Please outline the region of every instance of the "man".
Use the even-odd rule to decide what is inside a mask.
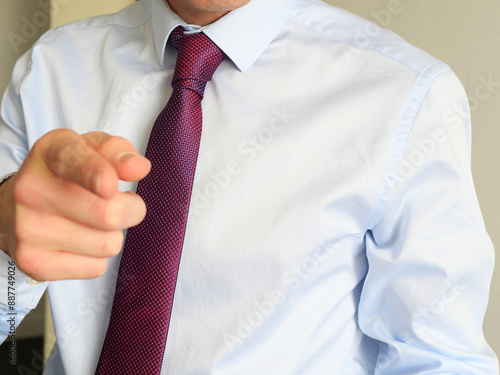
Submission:
[[[92,374],[97,367],[111,313],[124,230],[139,223],[145,217],[145,204],[135,192],[136,182],[147,175],[151,165],[143,156],[154,121],[170,97],[176,50],[167,40],[179,24],[188,34],[203,31],[227,56],[208,83],[203,101],[203,129],[171,319],[161,374],[498,374],[497,360],[480,332],[491,278],[493,251],[483,225],[472,186],[469,161],[470,141],[467,101],[461,85],[448,67],[390,33],[344,11],[310,0],[255,0],[249,1],[143,0],[114,15],[82,21],[48,32],[17,64],[4,99],[0,131],[1,175],[8,178],[0,187],[3,274],[16,261],[17,300],[14,307],[18,317],[30,312],[48,285],[57,341],[45,371],[49,374]],[[5,337],[9,327],[5,319],[0,323]]]

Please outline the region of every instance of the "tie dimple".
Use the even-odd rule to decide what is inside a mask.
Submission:
[[[150,174],[138,184],[137,193],[144,199],[148,212],[143,222],[128,230],[119,270],[110,321],[98,365],[96,374],[160,374],[170,320],[188,213],[192,187],[200,142],[202,121],[201,104],[206,84],[224,58],[222,51],[202,33],[185,35],[180,27],[176,27],[168,40],[179,51],[172,83],[173,91],[168,103],[158,117],[152,129],[145,156],[151,160],[152,167]]]

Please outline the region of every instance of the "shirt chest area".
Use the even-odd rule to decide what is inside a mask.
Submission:
[[[237,269],[241,265],[255,264],[266,274],[282,274],[295,264],[300,264],[325,244],[339,244],[349,253],[363,245],[365,226],[378,200],[387,161],[385,154],[379,151],[380,144],[371,142],[372,135],[365,136],[351,123],[342,123],[340,114],[330,109],[310,109],[279,99],[266,101],[250,97],[247,101],[260,101],[246,106],[227,99],[212,100],[218,96],[207,94],[204,100],[204,117],[203,130],[192,194],[186,239],[186,255],[192,251],[194,264],[199,264],[195,259],[205,259],[205,264],[217,264],[217,269]]]
[[[296,68],[284,77],[274,70],[256,68],[247,72],[236,71],[229,61],[224,61],[206,88],[202,106],[203,120],[201,140],[191,200],[186,241],[203,241],[195,248],[223,252],[241,245],[252,250],[252,258],[257,248],[264,254],[286,252],[288,247],[307,242],[297,254],[305,257],[320,237],[335,241],[354,235],[363,238],[366,224],[378,201],[399,115],[397,109],[390,111],[374,92],[352,80],[338,79],[330,75],[316,74],[313,83],[303,80]],[[171,70],[136,70],[128,71],[127,79],[118,73],[107,90],[101,90],[99,105],[85,101],[73,106],[76,110],[57,117],[70,119],[65,123],[80,124],[74,129],[81,133],[98,130],[128,138],[141,152],[145,151],[153,123],[170,96]],[[384,84],[373,85],[383,92]],[[135,190],[129,183],[125,188]]]

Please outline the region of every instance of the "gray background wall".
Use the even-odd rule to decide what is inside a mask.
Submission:
[[[49,28],[50,24],[49,12],[43,10],[37,2],[32,0],[0,0],[0,89],[2,94],[9,81],[12,68],[18,57],[29,48],[33,42],[37,40],[40,35]],[[33,16],[40,12],[36,21],[38,25],[33,25]]]
[[[332,4],[348,10],[396,32],[409,41],[449,64],[462,81],[470,99],[473,123],[473,171],[478,195],[487,227],[498,253],[500,249],[500,175],[499,171],[500,156],[500,0],[418,0],[326,0]],[[50,24],[41,13],[47,13],[44,9],[49,0],[0,0],[0,91],[6,87],[14,61]],[[112,12],[134,1],[132,0],[50,0],[52,4],[50,26],[56,26],[87,16]],[[497,267],[494,277],[490,302],[484,326],[486,337],[497,353],[500,353],[500,325],[498,317],[500,312],[500,271]],[[13,32],[24,39],[13,39]],[[487,80],[495,83],[486,85]]]

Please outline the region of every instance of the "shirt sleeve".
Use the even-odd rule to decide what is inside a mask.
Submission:
[[[24,105],[21,96],[24,80],[30,71],[31,63],[31,51],[27,51],[16,63],[11,80],[3,96],[0,111],[0,161],[0,176],[2,179],[18,170],[25,158],[29,150],[24,113]]]
[[[0,250],[0,343],[4,341],[7,337],[14,338],[17,327],[27,314],[36,307],[48,285],[48,282],[40,283],[33,280],[17,268],[14,261],[4,252]]]
[[[447,69],[429,83],[421,100],[410,98],[406,111],[402,117],[403,125],[397,136],[386,178],[386,190],[381,199],[386,208],[365,236],[369,268],[361,296],[358,318],[361,331],[380,342],[375,374],[462,374],[487,375],[498,374],[498,360],[484,338],[482,328],[494,263],[494,251],[483,222],[472,181],[470,159],[470,118],[467,99],[461,84],[453,73]],[[417,85],[424,87],[426,78],[420,77]]]
[[[0,181],[17,171],[28,153],[28,137],[24,120],[23,105],[21,98],[22,83],[29,71],[31,65],[30,56],[30,50],[24,55],[16,63],[11,81],[3,97],[0,113]],[[49,283],[37,283],[19,270],[13,261],[4,251],[0,250],[0,343],[10,336],[15,335],[15,329],[26,315],[37,305]]]

